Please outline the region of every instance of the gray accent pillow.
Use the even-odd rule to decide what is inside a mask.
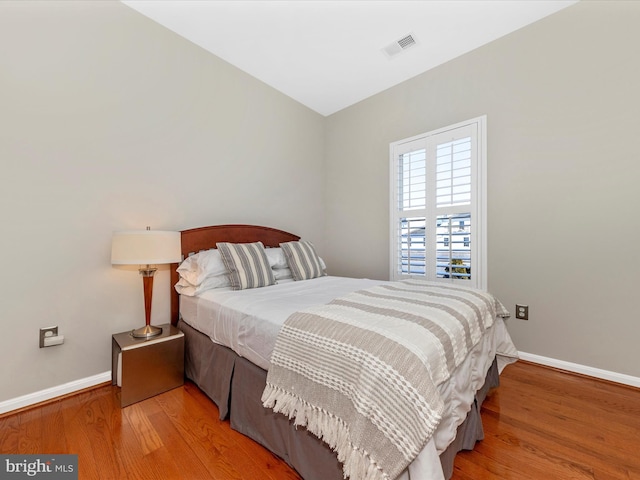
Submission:
[[[326,275],[319,258],[314,247],[310,242],[304,241],[291,242],[281,243],[280,246],[285,254],[289,267],[291,270],[294,280],[305,280],[320,277]]]
[[[275,284],[276,282],[265,252],[264,246],[261,242],[237,244],[225,242],[221,242],[216,244],[226,268],[229,274],[232,288],[235,290],[263,287]]]

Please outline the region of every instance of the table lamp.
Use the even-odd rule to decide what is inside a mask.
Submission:
[[[113,232],[111,261],[112,265],[139,265],[139,272],[142,276],[143,282],[146,325],[132,331],[132,336],[136,338],[152,338],[162,333],[162,328],[150,325],[153,284],[153,277],[157,269],[154,265],[173,263],[179,263],[181,259],[181,233],[170,231],[153,231],[148,226],[146,230],[125,231]]]

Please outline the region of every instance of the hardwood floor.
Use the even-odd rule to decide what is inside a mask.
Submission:
[[[217,480],[258,479],[262,480],[299,479],[298,475],[282,461],[246,437],[230,429],[229,423],[218,420],[218,408],[194,385],[188,381],[184,386],[122,409],[119,405],[116,387],[105,386],[13,415],[0,418],[0,453],[78,453],[79,479],[132,480],[200,480],[213,479]]]
[[[486,439],[477,443],[473,451],[459,453],[456,459],[453,480],[532,479],[594,479],[599,480],[640,479],[640,390],[634,388],[559,371],[521,361],[506,368],[501,376],[501,386],[483,403],[482,416]]]
[[[44,405],[0,418],[0,453],[78,453],[80,479],[142,479],[292,480],[300,478],[288,466],[252,441],[229,428],[228,422],[219,422],[217,407],[196,387],[189,382],[182,387],[120,410],[115,387],[105,386]],[[519,362],[506,368],[501,378],[502,385],[487,398],[482,411],[486,437],[470,452],[461,452],[456,459],[453,480],[528,479],[640,479],[640,390],[561,372],[524,362]]]

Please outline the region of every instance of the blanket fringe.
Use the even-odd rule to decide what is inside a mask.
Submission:
[[[293,420],[295,426],[302,426],[329,445],[331,449],[337,453],[337,458],[343,465],[343,474],[345,479],[349,478],[353,480],[390,480],[389,475],[382,471],[368,453],[357,448],[351,442],[348,428],[341,419],[319,408],[310,405],[299,398],[268,383],[267,384],[261,399],[265,408],[271,408],[274,412],[281,413]]]

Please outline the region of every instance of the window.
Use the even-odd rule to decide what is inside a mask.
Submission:
[[[420,277],[436,281],[460,282],[474,287],[486,289],[486,198],[485,152],[486,148],[486,117],[480,117],[472,120],[390,144],[392,170],[391,175],[391,278]]]

